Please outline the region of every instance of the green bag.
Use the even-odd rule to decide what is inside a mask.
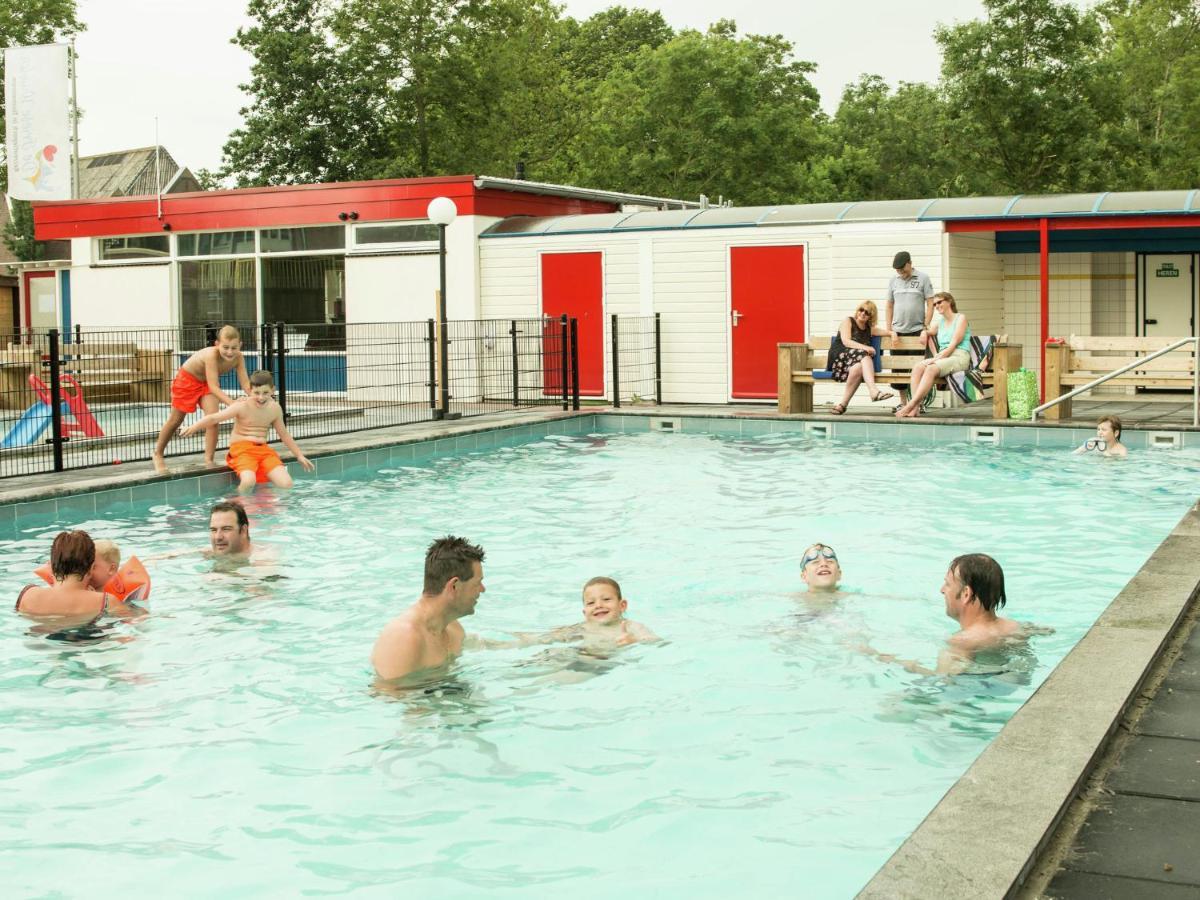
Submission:
[[[1008,416],[1014,419],[1029,419],[1034,408],[1039,405],[1039,398],[1036,372],[1023,368],[1007,374]]]

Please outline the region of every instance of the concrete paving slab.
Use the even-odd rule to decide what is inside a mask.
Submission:
[[[1153,703],[1139,722],[1137,730],[1139,734],[1175,738],[1184,738],[1200,742],[1200,695],[1193,691],[1182,690],[1178,691],[1160,690]],[[1200,843],[1197,844],[1197,853],[1200,858]]]
[[[1082,872],[1066,869],[1054,878],[1044,895],[1049,900],[1200,900],[1200,889],[1189,885],[1168,884],[1161,882]]]
[[[1116,794],[1106,806],[1095,810],[1082,829],[1077,844],[1066,865],[1073,870],[1159,881],[1166,884],[1200,886],[1200,803]]]
[[[1173,690],[1181,690],[1200,691],[1200,628],[1196,628],[1182,649],[1179,657],[1164,681],[1164,687]]]
[[[1139,735],[1133,738],[1125,748],[1118,764],[1113,770],[1105,784],[1112,791],[1200,802],[1200,741]],[[1196,696],[1196,706],[1200,708],[1200,696]]]

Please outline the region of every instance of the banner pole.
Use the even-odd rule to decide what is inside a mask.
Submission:
[[[80,187],[79,161],[78,114],[76,77],[77,59],[74,37],[72,37],[70,44],[71,108],[72,146],[72,199],[78,199]]]

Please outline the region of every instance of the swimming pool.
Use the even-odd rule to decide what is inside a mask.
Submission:
[[[453,896],[611,896],[621,890],[670,896],[780,895],[850,896],[871,876],[1083,632],[1194,500],[1200,457],[1193,451],[1143,452],[1125,464],[1049,450],[954,445],[920,448],[779,434],[744,439],[643,433],[554,436],[513,447],[396,464],[376,473],[303,483],[290,495],[252,498],[253,538],[279,546],[283,562],[254,580],[217,575],[197,556],[157,562],[153,616],[114,627],[112,639],[88,648],[24,638],[25,622],[9,616],[0,635],[2,855],[9,882],[22,894],[64,887],[59,872],[87,872],[88,893],[114,896],[167,877],[179,894],[365,890],[394,896],[398,888]],[[447,531],[484,544],[487,591],[467,629],[494,637],[578,620],[578,587],[592,574],[620,579],[634,617],[669,640],[598,661],[547,648],[471,652],[438,692],[399,700],[372,695],[366,657],[379,626],[416,596],[424,546]],[[950,627],[937,592],[949,558],[968,549],[989,551],[1006,567],[1012,616],[1055,627],[1006,673],[945,683],[872,662],[852,650],[859,641],[930,662]],[[134,509],[111,521],[81,523],[143,556],[203,543],[208,499]],[[798,552],[815,539],[834,545],[856,595],[836,609],[815,613],[796,597]],[[60,523],[26,529],[4,549],[5,583],[14,593]],[[936,518],[948,538],[922,524]]]

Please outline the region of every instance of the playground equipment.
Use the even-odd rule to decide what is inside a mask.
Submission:
[[[0,448],[8,449],[30,445],[37,441],[52,424],[52,412],[50,392],[45,383],[35,374],[30,374],[28,378],[30,386],[37,396],[38,401],[25,410],[18,421],[0,443]],[[70,374],[63,373],[60,377],[62,427],[64,438],[77,434],[91,438],[103,437],[104,433],[84,399],[82,388]]]

